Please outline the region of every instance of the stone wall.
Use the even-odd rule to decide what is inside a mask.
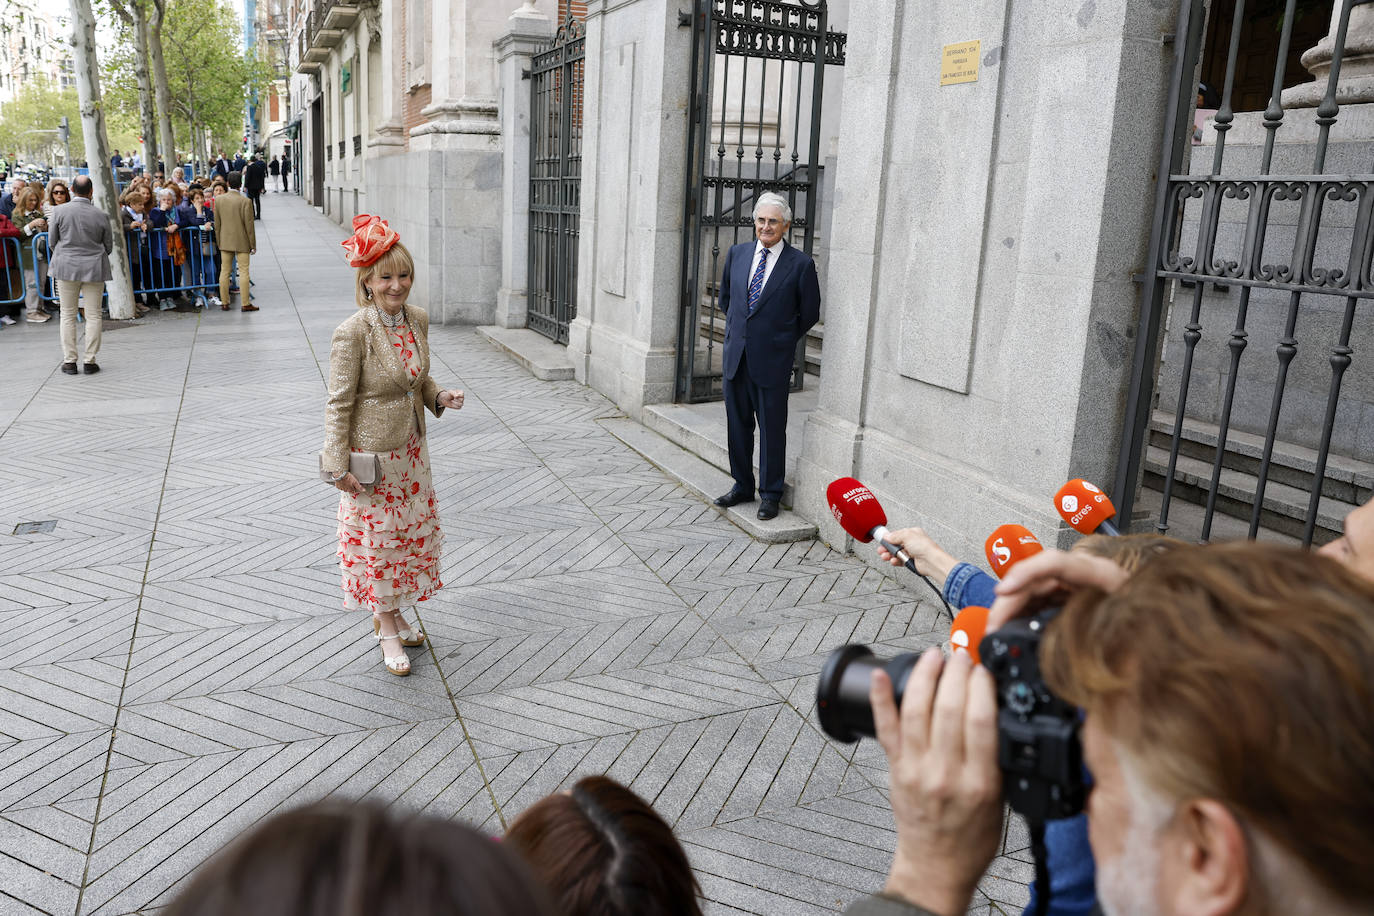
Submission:
[[[835,189],[834,225],[846,228],[831,241],[824,362],[817,410],[807,425],[798,467],[797,507],[833,545],[845,540],[824,506],[824,486],[836,477],[852,473],[878,492],[894,525],[922,525],[959,556],[978,556],[986,534],[1005,521],[1027,524],[1047,542],[1061,526],[1050,498],[1067,477],[1081,476],[1106,484],[1112,479],[1131,361],[1139,289],[1132,281],[1145,256],[1171,49],[1160,37],[1173,30],[1178,4],[1159,0],[1103,0],[1067,5],[1049,0],[975,0],[958,3],[905,0],[855,0],[852,5]],[[980,40],[977,81],[940,86],[942,47]]]
[[[388,218],[416,260],[416,277],[411,300],[428,309],[434,322],[488,324],[493,321],[500,279],[502,162],[498,137],[483,136],[477,148],[416,150],[392,153],[368,160],[368,200],[373,212]]]

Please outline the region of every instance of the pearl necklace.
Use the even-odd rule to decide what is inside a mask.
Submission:
[[[404,308],[393,317],[379,307],[375,306],[376,311],[380,322],[386,327],[393,330],[398,328],[404,323]]]

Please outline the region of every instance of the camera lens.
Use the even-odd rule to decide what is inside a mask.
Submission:
[[[832,651],[822,669],[817,687],[817,705],[819,721],[826,734],[838,741],[849,743],[864,737],[876,737],[869,693],[872,672],[880,667],[887,672],[893,684],[896,704],[900,709],[908,676],[919,657],[917,653],[905,653],[888,660],[878,659],[866,645],[850,644]]]

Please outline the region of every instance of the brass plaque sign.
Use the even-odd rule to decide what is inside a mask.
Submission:
[[[973,40],[944,46],[942,51],[940,85],[943,86],[977,81],[981,40]]]

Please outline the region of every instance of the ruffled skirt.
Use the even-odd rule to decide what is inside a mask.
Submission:
[[[339,555],[345,608],[364,608],[371,612],[396,610],[427,599],[442,587],[440,568],[442,538],[425,440],[414,430],[403,449],[380,454],[382,479],[371,493],[342,494],[338,511]]]

